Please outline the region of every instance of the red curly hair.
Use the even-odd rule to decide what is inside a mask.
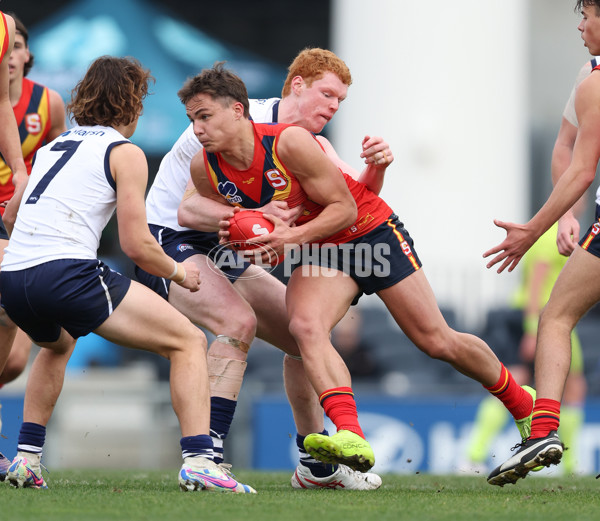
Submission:
[[[293,78],[297,76],[301,76],[309,88],[312,84],[312,82],[321,78],[325,73],[330,72],[334,73],[345,85],[350,86],[352,82],[352,78],[349,69],[343,60],[331,51],[319,48],[304,48],[297,56],[288,68],[288,74],[282,89],[282,97],[288,96],[291,92],[291,83]]]

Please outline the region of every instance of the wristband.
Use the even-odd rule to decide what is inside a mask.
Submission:
[[[172,258],[174,265],[174,270],[167,278],[170,280],[172,280],[175,276],[177,273],[178,269],[178,265],[174,258],[173,260]]]
[[[183,271],[183,278],[179,281],[174,281],[178,284],[182,284],[186,279],[186,276],[187,274],[185,269],[182,264],[182,266],[181,267]]]

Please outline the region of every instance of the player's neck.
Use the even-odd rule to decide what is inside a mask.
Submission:
[[[20,76],[22,77],[16,78],[9,83],[9,95],[11,104],[14,108],[18,104],[22,95],[23,89],[23,82],[24,76]]]
[[[220,152],[221,157],[230,165],[237,170],[246,170],[250,168],[253,162],[254,156],[255,139],[254,132],[254,128],[252,124],[249,120],[244,120],[242,127],[231,142],[231,146],[226,150]]]
[[[294,120],[295,111],[295,107],[293,106],[293,102],[290,96],[286,96],[280,100],[278,110],[278,123],[292,124],[296,123]]]

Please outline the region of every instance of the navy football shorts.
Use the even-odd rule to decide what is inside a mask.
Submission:
[[[15,271],[0,271],[0,282],[1,304],[12,320],[36,342],[53,342],[58,340],[62,327],[75,338],[86,335],[100,326],[120,303],[130,287],[131,280],[110,268],[100,260],[61,259],[48,262],[26,269]]]
[[[149,227],[151,232],[166,253],[178,262],[183,262],[193,255],[202,254],[208,257],[219,266],[221,270],[233,284],[251,264],[247,262],[219,263],[215,256],[218,251],[223,251],[219,246],[218,236],[215,232],[185,231],[178,231],[165,227],[150,224]],[[139,282],[150,288],[167,300],[171,280],[163,278],[150,274],[136,266],[135,273]],[[227,250],[228,255],[238,260],[235,252]]]
[[[412,239],[396,215],[392,214],[388,219],[370,232],[349,242],[337,245],[303,245],[304,252],[295,254],[297,259],[290,258],[285,261],[294,263],[292,270],[302,265],[316,265],[336,269],[350,276],[358,285],[361,293],[370,294],[389,288],[420,269],[422,265],[414,249]],[[319,248],[319,252],[310,251],[309,247]]]

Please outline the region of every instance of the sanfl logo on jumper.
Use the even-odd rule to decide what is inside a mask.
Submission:
[[[25,125],[26,129],[29,134],[39,134],[42,130],[42,123],[40,114],[36,113],[25,114]]]
[[[263,173],[271,187],[275,189],[280,191],[286,188],[288,184],[288,180],[279,170],[275,169],[271,169]]]

